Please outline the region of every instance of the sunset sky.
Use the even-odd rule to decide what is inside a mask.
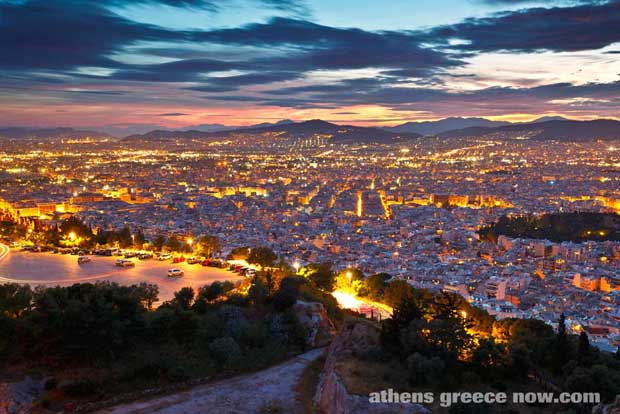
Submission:
[[[302,120],[316,118],[342,123],[388,125],[453,116],[483,116],[493,119],[526,120],[545,115],[562,115],[573,118],[620,117],[620,0],[602,1],[442,0],[226,0],[0,0],[0,125],[96,127],[109,126],[122,130],[159,127],[178,128],[204,124],[246,125],[283,119]]]

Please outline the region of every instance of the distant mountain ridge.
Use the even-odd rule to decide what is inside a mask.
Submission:
[[[509,122],[493,121],[483,118],[473,118],[451,117],[435,121],[413,122],[408,122],[397,126],[385,128],[386,130],[394,132],[412,132],[427,136],[430,135],[435,135],[446,131],[471,127],[494,127],[507,125],[511,124]]]
[[[181,128],[181,130],[190,131],[214,132],[218,132],[231,130],[250,129],[265,127],[274,126],[284,125],[294,123],[294,121],[288,119],[284,119],[273,123],[265,122],[257,124],[246,126],[241,127],[235,126],[228,126],[221,124],[205,124],[193,125],[185,128]]]
[[[487,128],[521,124],[529,124],[538,123],[555,120],[569,120],[560,116],[545,116],[537,119],[533,121],[521,123],[515,123],[504,121],[493,121],[485,118],[477,117],[450,117],[435,121],[409,122],[392,127],[383,128],[393,132],[411,132],[418,133],[425,136],[433,136],[447,131],[458,130],[466,128],[481,127]]]
[[[215,132],[205,132],[193,130],[185,131],[166,131],[160,130],[152,131],[146,134],[127,136],[124,141],[143,140],[195,139],[217,139],[230,138],[241,135],[262,135],[274,137],[281,139],[309,138],[319,135],[329,136],[334,142],[347,143],[366,143],[375,142],[386,143],[416,138],[420,138],[421,134],[409,133],[397,133],[374,127],[363,127],[348,125],[339,125],[316,119],[302,122],[282,122],[265,126],[260,126]]]
[[[81,130],[67,127],[47,128],[23,127],[7,127],[5,128],[0,128],[0,138],[16,139],[33,138],[61,138],[76,139],[89,137],[94,138],[115,138],[112,136],[102,132],[90,130]]]
[[[230,130],[216,132],[188,131],[152,131],[146,134],[129,136],[125,140],[197,139],[231,138],[243,135],[262,135],[280,139],[306,138],[318,135],[330,135],[334,142],[365,143],[373,142],[388,143],[421,137],[423,134],[412,132],[400,132],[374,127],[362,127],[347,125],[339,125],[320,120],[306,121]],[[485,120],[487,126],[475,126],[449,130],[434,134],[427,134],[445,138],[458,138],[474,136],[513,139],[520,138],[542,140],[586,141],[596,139],[620,139],[620,121],[605,119],[586,121],[569,120],[561,117],[539,118],[529,123],[503,123],[497,127],[497,122]],[[457,118],[448,123],[460,122]],[[478,123],[482,118],[473,120]]]
[[[599,119],[587,121],[570,120],[562,117],[545,117],[526,123],[512,123],[492,121],[482,118],[447,118],[443,120],[420,123],[416,126],[409,123],[393,128],[364,127],[349,125],[340,125],[317,119],[299,122],[284,120],[273,123],[265,123],[214,131],[205,131],[193,128],[176,130],[166,129],[157,129],[141,134],[133,134],[121,139],[125,141],[151,141],[179,139],[201,139],[210,140],[248,138],[262,140],[302,139],[321,136],[338,143],[394,143],[427,136],[436,136],[441,138],[484,137],[496,139],[523,139],[546,140],[583,141],[598,139],[620,139],[620,121],[609,119]],[[52,137],[75,138],[115,138],[110,135],[102,132],[69,128],[0,127],[0,138],[47,138]],[[444,130],[449,126],[473,124],[474,126]],[[418,126],[420,131],[427,131],[425,134],[403,130],[408,130]]]
[[[561,116],[544,116],[530,122],[526,122],[518,123],[516,124],[533,124],[546,122],[551,121],[572,121],[569,119],[565,118]]]
[[[491,137],[499,139],[519,139],[542,140],[574,141],[576,142],[600,139],[605,140],[620,139],[620,121],[608,119],[597,119],[588,121],[566,120],[555,120],[538,122],[526,124],[513,124],[505,126],[491,128],[485,127],[473,127],[443,132],[436,136],[443,138],[484,137]]]

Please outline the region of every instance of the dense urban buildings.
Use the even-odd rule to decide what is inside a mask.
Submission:
[[[465,414],[618,413],[620,407],[620,0],[337,0],[0,0],[0,414],[280,414]]]
[[[171,139],[148,142],[141,140],[33,138],[3,141],[0,200],[4,217],[30,225],[29,239],[34,243],[41,228],[57,225],[71,215],[79,218],[96,232],[128,228],[143,235],[146,249],[159,237],[196,240],[205,235],[215,236],[222,242],[215,254],[225,258],[235,247],[270,246],[282,260],[302,266],[316,262],[331,261],[337,269],[356,268],[367,274],[383,272],[408,281],[413,286],[458,293],[498,317],[537,318],[553,325],[563,311],[572,332],[587,331],[593,343],[611,352],[618,346],[620,313],[619,241],[591,239],[583,242],[555,241],[498,236],[495,240],[482,239],[478,231],[501,217],[583,211],[616,213],[620,207],[620,158],[613,141],[571,142],[470,137],[449,139],[425,138],[386,144],[333,143],[328,136],[274,141],[270,135],[245,133],[234,139]]]

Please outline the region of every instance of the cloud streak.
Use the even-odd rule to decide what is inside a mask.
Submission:
[[[403,111],[449,115],[492,115],[551,110],[590,115],[596,111],[606,114],[618,109],[619,83],[606,83],[589,78],[574,84],[549,76],[548,81],[522,79],[519,86],[501,84],[501,74],[466,73],[471,58],[498,53],[505,55],[593,51],[608,47],[597,59],[613,60],[618,51],[612,45],[620,41],[620,1],[577,1],[559,6],[525,8],[462,20],[458,23],[414,30],[368,30],[352,27],[336,27],[311,21],[312,10],[304,3],[290,0],[237,0],[245,4],[249,2],[277,14],[257,22],[230,27],[173,29],[131,20],[120,12],[126,7],[141,6],[199,10],[214,14],[224,13],[226,4],[213,0],[48,0],[0,1],[0,104],[16,108],[36,101],[66,104],[135,105],[137,114],[154,113],[165,120],[192,115],[191,108],[282,108],[290,111],[332,109],[337,114],[373,120],[354,106],[376,106],[399,113],[389,119],[400,119]],[[528,6],[528,1],[479,0],[486,3]],[[169,108],[147,111],[154,101]]]
[[[450,38],[466,41],[458,47],[463,51],[486,52],[504,51],[509,52],[564,51],[575,51],[599,49],[620,41],[620,2],[613,0],[608,2],[598,2],[570,7],[542,8],[532,8],[512,12],[500,13],[490,17],[468,19],[461,23],[435,28],[427,34],[428,41],[438,42],[448,47]]]

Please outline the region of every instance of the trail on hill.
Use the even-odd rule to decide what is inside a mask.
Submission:
[[[321,356],[325,349],[321,348],[305,353],[285,362],[262,371],[238,376],[210,384],[202,385],[182,392],[143,401],[134,402],[98,411],[95,414],[251,414],[264,412],[264,408],[269,406],[278,407],[280,413],[302,413],[303,409],[300,403],[296,401],[294,388],[306,367]]]

